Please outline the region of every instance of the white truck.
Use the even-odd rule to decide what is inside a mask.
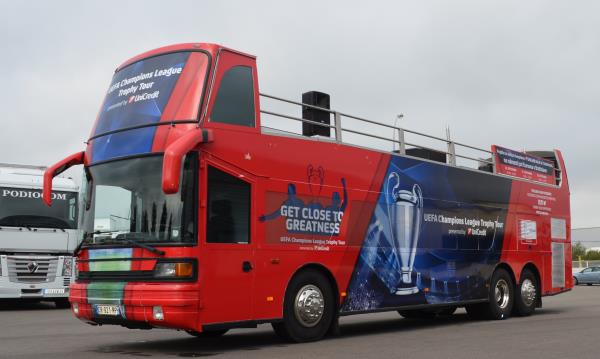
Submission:
[[[5,164],[0,164],[0,299],[26,299],[36,301],[54,301],[57,307],[68,307],[69,285],[75,278],[75,265],[73,255],[78,243],[78,187],[73,179],[66,177],[58,177],[53,179],[52,206],[48,207],[42,202],[43,174],[45,167]]]

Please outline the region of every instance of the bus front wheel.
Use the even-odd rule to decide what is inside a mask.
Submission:
[[[285,295],[283,313],[283,321],[274,323],[272,325],[276,334],[284,339],[296,342],[304,342],[315,341],[323,338],[329,329],[334,319],[334,296],[329,281],[321,274],[317,271],[313,270],[306,270],[294,276],[289,285]]]

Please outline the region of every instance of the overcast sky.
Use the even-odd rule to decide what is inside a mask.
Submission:
[[[303,91],[318,90],[331,94],[332,108],[392,124],[397,113],[403,113],[402,127],[443,136],[448,125],[455,140],[487,148],[493,143],[518,150],[563,150],[572,191],[572,227],[600,226],[600,160],[598,139],[600,131],[600,2],[596,1],[308,1],[10,1],[0,0],[0,78],[0,109],[3,126],[0,130],[0,162],[48,165],[72,153],[83,149],[115,67],[130,57],[153,48],[181,42],[214,42],[258,56],[260,91],[298,100]]]

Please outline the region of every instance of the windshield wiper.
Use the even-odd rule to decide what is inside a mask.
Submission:
[[[130,244],[132,244],[136,246],[147,250],[153,253],[161,256],[165,256],[165,252],[152,246],[130,239],[125,239],[124,242]]]
[[[134,245],[140,248],[145,249],[157,255],[164,256],[165,252],[152,246],[143,243],[136,240],[137,238],[142,239],[147,236],[140,236],[133,232],[134,233],[129,233],[117,234],[115,242],[122,242]]]
[[[97,243],[102,244],[128,244],[133,245],[137,247],[145,249],[157,255],[164,256],[165,252],[152,246],[142,243],[134,239],[141,237],[142,236],[136,236],[136,233],[120,233],[112,240],[104,240]],[[109,230],[105,231],[95,231],[89,234],[82,240],[76,248],[74,252],[75,255],[80,251],[83,245],[87,244],[92,239],[94,234],[102,234],[115,233],[120,231],[118,230]]]
[[[85,234],[84,237],[81,242],[80,241],[73,253],[74,257],[75,255],[76,257],[81,250],[84,245],[88,244],[92,243],[90,242],[95,238],[92,236],[99,234],[104,234],[117,232],[119,231],[114,230],[102,231],[98,230],[93,232]]]

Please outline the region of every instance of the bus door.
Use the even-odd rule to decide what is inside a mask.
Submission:
[[[237,322],[252,319],[252,309],[254,274],[255,265],[253,256],[255,245],[252,235],[251,217],[252,213],[253,180],[224,166],[206,161],[202,167],[201,202],[200,221],[205,224],[201,227],[203,232],[199,277],[202,290],[203,323],[212,323]]]

